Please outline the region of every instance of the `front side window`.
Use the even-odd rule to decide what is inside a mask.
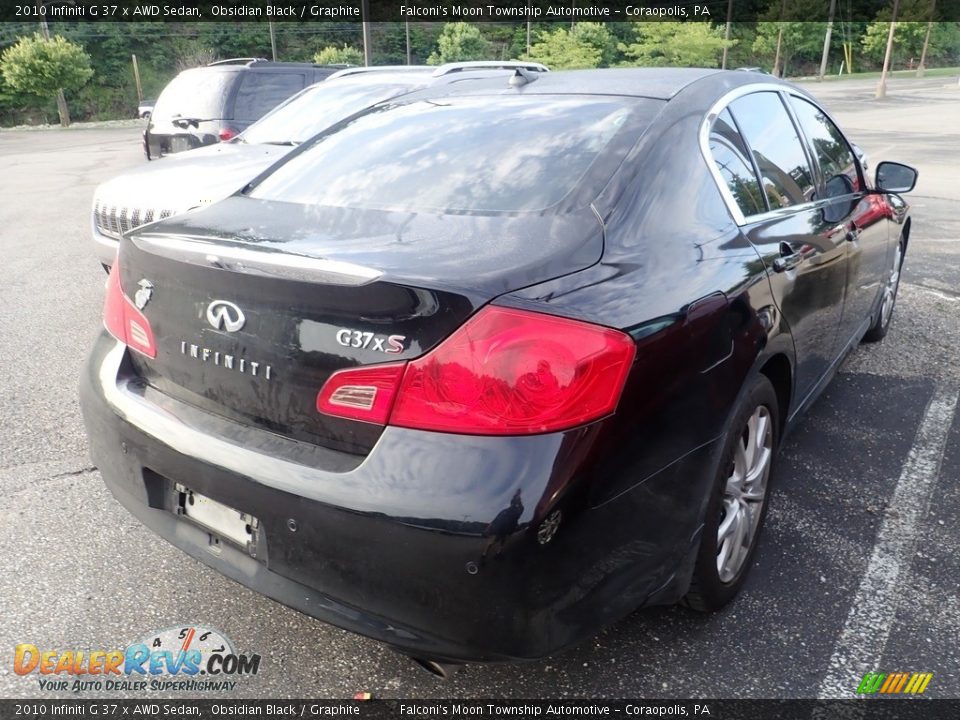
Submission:
[[[714,163],[744,216],[748,217],[767,211],[761,188],[754,171],[748,150],[745,145],[728,110],[724,110],[715,121],[710,135],[709,146]]]
[[[539,212],[554,206],[578,188],[587,194],[599,192],[619,166],[627,152],[662,106],[662,101],[604,96],[533,95],[526,97],[455,96],[386,104],[355,118],[275,170],[250,192],[251,197],[305,204],[406,211],[473,212]]]
[[[778,94],[774,92],[757,92],[737,99],[730,105],[730,109],[752,151],[761,176],[761,181],[769,206],[773,210],[809,202],[815,199],[815,186],[811,169],[802,142],[792,121]]]
[[[858,191],[861,185],[854,155],[842,133],[819,108],[808,101],[792,96],[790,100],[800,125],[808,140],[822,172],[827,198],[841,197]]]

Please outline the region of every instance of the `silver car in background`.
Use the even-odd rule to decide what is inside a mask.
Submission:
[[[437,67],[423,66],[360,67],[341,70],[320,83],[310,86],[277,107],[238,136],[230,141],[168,156],[161,163],[148,163],[101,184],[94,193],[91,222],[91,230],[98,259],[107,271],[113,264],[121,236],[136,227],[196,209],[229,196],[301,144],[313,138],[329,127],[369,106],[440,83],[451,83],[517,72],[547,72],[548,68],[537,63],[492,61],[453,63]]]

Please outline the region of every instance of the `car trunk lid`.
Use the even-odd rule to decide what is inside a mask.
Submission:
[[[132,352],[134,365],[147,381],[165,393],[209,410],[286,436],[357,454],[367,454],[379,437],[382,427],[323,415],[316,410],[316,395],[332,373],[346,368],[408,360],[428,352],[482,306],[500,294],[582,269],[599,260],[603,243],[601,226],[590,208],[563,215],[472,216],[407,213],[308,206],[235,197],[202,210],[141,228],[123,240],[120,257],[121,281],[127,295],[141,308],[156,338],[157,356],[153,360]]]

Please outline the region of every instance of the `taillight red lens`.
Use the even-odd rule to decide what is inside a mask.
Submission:
[[[238,132],[234,129],[229,127],[224,127],[219,131],[218,136],[220,141],[227,141],[237,136]]]
[[[335,373],[330,377],[318,395],[316,403],[318,411],[331,415],[378,424],[386,424],[393,404],[397,388],[405,367],[402,363],[342,370]]]
[[[115,261],[108,276],[104,307],[104,325],[111,334],[129,347],[151,358],[156,358],[156,345],[154,335],[149,322],[143,314],[125,295],[121,286],[119,262]]]
[[[615,410],[636,351],[633,340],[622,332],[574,320],[520,310],[488,306],[428,354],[403,366],[394,364],[341,371],[333,375],[318,396],[318,409],[328,414],[411,428],[468,434],[505,435],[533,434],[567,429],[601,418]],[[384,383],[375,390],[382,403],[375,410],[355,412],[328,401],[341,388],[348,387],[343,396],[349,403],[359,404],[351,395],[369,394],[374,382],[362,373],[372,373]],[[395,375],[398,382],[391,386],[387,374]]]

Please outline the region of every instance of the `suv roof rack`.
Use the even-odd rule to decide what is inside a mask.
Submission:
[[[443,64],[434,71],[433,76],[439,77],[454,73],[478,70],[513,70],[522,69],[531,72],[549,72],[549,68],[542,64],[533,62],[513,61],[463,61]]]
[[[257,62],[265,62],[266,58],[246,57],[240,57],[236,58],[229,58],[208,63],[207,67],[226,65],[250,65]]]
[[[325,68],[339,70],[351,67],[346,64],[321,64],[305,62],[289,62],[273,61],[260,57],[239,57],[220,60],[209,63],[207,67],[231,65],[236,65],[250,67],[255,65],[260,66],[292,67],[307,68]]]
[[[372,74],[384,72],[425,72],[434,70],[434,66],[418,65],[385,65],[381,66],[353,66],[347,67],[334,73],[326,79],[329,80],[347,76],[363,74]]]

